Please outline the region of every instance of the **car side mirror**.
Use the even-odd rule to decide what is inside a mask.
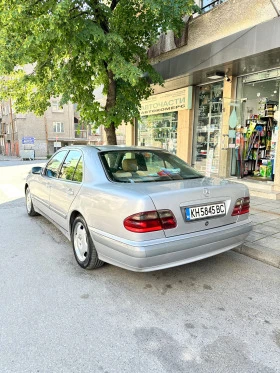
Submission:
[[[32,171],[31,169],[32,174],[40,174],[42,169],[42,167],[32,167]]]

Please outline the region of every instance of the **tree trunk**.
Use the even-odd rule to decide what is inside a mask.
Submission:
[[[114,75],[112,71],[110,70],[106,73],[108,73],[108,79],[109,81],[107,98],[106,103],[105,110],[108,111],[115,106],[116,102],[116,83],[114,79]],[[105,127],[105,130],[107,142],[108,145],[117,145],[116,130],[115,126],[113,121],[112,121],[109,127]]]
[[[115,128],[114,123],[111,123],[110,127],[106,127],[104,128],[105,130],[107,142],[108,145],[117,145],[117,141]]]

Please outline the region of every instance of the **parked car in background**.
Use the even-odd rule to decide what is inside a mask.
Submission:
[[[72,241],[75,258],[81,267],[87,269],[99,268],[105,262],[134,271],[151,271],[180,265],[209,257],[234,248],[243,243],[252,228],[249,218],[250,197],[247,186],[224,180],[204,177],[176,156],[162,149],[146,147],[92,146],[72,146],[63,148],[56,152],[44,167],[33,167],[26,181],[25,188],[27,213],[31,216],[41,214],[53,223]]]

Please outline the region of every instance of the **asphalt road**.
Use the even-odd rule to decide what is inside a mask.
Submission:
[[[0,162],[0,372],[22,373],[27,372],[66,373],[85,373],[160,372],[239,373],[265,373],[280,372],[280,270],[234,252],[229,252],[209,259],[167,270],[148,273],[134,273],[108,265],[94,271],[83,271],[75,262],[70,243],[44,217],[29,218],[25,211],[23,193],[24,177],[31,165],[24,162]]]

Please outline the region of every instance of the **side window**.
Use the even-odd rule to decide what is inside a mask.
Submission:
[[[66,149],[65,151],[61,151],[54,155],[48,163],[45,169],[45,174],[47,177],[51,177],[54,178],[58,177],[58,172],[62,161],[67,153]]]
[[[81,157],[81,153],[79,151],[71,150],[68,154],[63,163],[60,173],[59,178],[72,181],[74,174],[78,164]]]
[[[83,166],[82,157],[80,157],[80,159],[75,170],[73,177],[73,181],[80,182],[82,182],[83,178]]]

